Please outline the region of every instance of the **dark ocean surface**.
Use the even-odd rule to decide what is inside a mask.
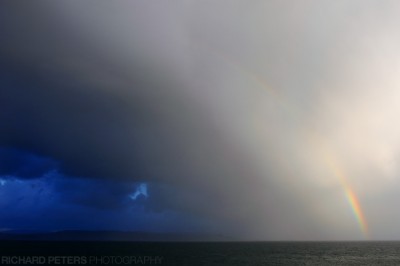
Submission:
[[[400,242],[395,241],[369,242],[255,242],[139,242],[87,242],[83,241],[75,242],[1,241],[0,246],[1,265],[189,265],[236,265],[240,266],[249,265],[400,265]]]

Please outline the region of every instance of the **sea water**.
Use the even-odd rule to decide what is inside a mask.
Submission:
[[[183,242],[88,242],[82,241],[52,242],[2,241],[0,245],[0,259],[2,265],[16,265],[12,263],[6,264],[17,257],[22,261],[42,260],[41,266],[46,264],[43,262],[60,262],[56,265],[73,265],[69,262],[74,262],[80,265],[185,265],[189,266],[204,265],[210,266],[215,265],[230,265],[234,266],[255,265],[400,265],[400,242],[388,241],[376,242],[372,241],[356,242],[191,242],[187,243]]]
[[[243,242],[241,243],[199,243],[181,247],[180,251],[176,253],[178,255],[175,260],[183,265],[290,265],[400,265],[400,242]],[[171,257],[171,261],[173,266],[173,257]]]

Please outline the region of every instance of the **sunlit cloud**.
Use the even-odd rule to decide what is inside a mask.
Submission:
[[[135,192],[129,196],[132,200],[136,200],[139,198],[137,197],[144,196],[142,197],[147,198],[149,197],[147,188],[147,184],[143,183],[142,183],[138,185]]]

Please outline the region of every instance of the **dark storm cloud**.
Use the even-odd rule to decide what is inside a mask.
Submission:
[[[274,211],[273,202],[282,200],[281,207],[289,201],[273,188],[274,183],[264,180],[252,170],[252,163],[235,139],[225,134],[225,121],[209,108],[207,101],[224,105],[231,102],[235,110],[230,121],[246,119],[239,111],[244,107],[240,103],[236,106],[236,95],[228,90],[225,98],[219,87],[228,88],[225,84],[216,84],[225,67],[215,58],[205,57],[205,65],[201,54],[194,60],[201,63],[193,84],[184,82],[186,69],[179,64],[189,52],[179,37],[184,32],[170,8],[160,9],[150,4],[123,2],[130,7],[125,9],[108,2],[92,6],[82,5],[76,13],[60,12],[65,8],[54,9],[55,2],[42,1],[21,5],[13,3],[3,4],[0,13],[0,36],[4,37],[0,45],[0,146],[15,147],[43,157],[52,158],[60,163],[59,171],[67,180],[79,177],[104,180],[149,181],[149,198],[140,202],[150,213],[162,213],[169,210],[174,210],[221,223],[221,228],[235,230],[239,234],[256,224],[262,224],[266,215],[270,215],[269,222],[278,225],[281,211]],[[111,187],[85,180],[69,183],[60,181],[57,188],[64,201],[96,209],[117,209],[126,204],[127,189],[117,184]],[[269,177],[275,172],[269,155],[263,158],[265,167],[270,167]],[[201,94],[192,93],[195,86],[201,86]],[[116,9],[117,13],[108,13],[108,7]],[[174,36],[176,28],[182,31]],[[198,78],[205,79],[196,85]]]
[[[117,210],[131,207],[135,204],[129,199],[129,194],[133,192],[135,187],[135,183],[129,182],[116,182],[109,180],[99,179],[75,178],[60,176],[53,183],[55,193],[59,194],[60,198],[60,201],[71,204],[99,209],[106,209]]]
[[[0,147],[9,147],[59,162],[59,176],[53,177],[61,204],[68,214],[89,213],[98,218],[131,205],[157,217],[171,210],[201,219],[218,221],[221,229],[246,239],[321,239],[360,238],[360,230],[343,193],[343,184],[337,175],[341,171],[363,204],[372,191],[384,192],[399,173],[395,166],[400,128],[392,124],[398,116],[398,72],[398,5],[396,1],[357,0],[353,1],[299,1],[289,4],[284,1],[221,2],[205,1],[39,1],[0,1]],[[128,197],[140,183],[147,183],[149,198],[133,201]],[[370,210],[369,220],[381,213],[389,220],[390,213],[379,212],[383,197]],[[20,194],[15,200],[22,206],[30,200]],[[5,173],[17,168],[11,162]],[[67,217],[59,212],[55,220]],[[88,217],[84,225],[91,225]]]
[[[185,102],[185,98],[175,92],[173,88],[176,84],[164,74],[162,69],[150,68],[138,60],[133,60],[126,71],[124,63],[116,62],[107,54],[101,54],[101,44],[89,42],[86,36],[79,36],[79,29],[70,29],[39,6],[33,4],[29,10],[24,6],[3,4],[0,31],[1,36],[7,36],[0,45],[1,60],[0,65],[0,93],[1,105],[0,110],[1,128],[0,145],[15,147],[60,160],[62,171],[69,175],[96,177],[139,179],[160,178],[160,174],[171,177],[176,174],[171,172],[172,165],[180,164],[179,158],[171,158],[171,153],[181,156],[183,146],[178,139],[196,137],[197,129],[201,128],[201,117],[193,116],[193,108]]]
[[[97,198],[98,202],[89,202],[83,200],[85,193],[90,193],[96,189],[99,195],[112,202],[114,197],[108,191],[116,191],[122,188],[115,188],[115,184],[106,184],[114,187],[106,189],[104,185],[107,181],[94,179],[88,180],[75,179],[71,181],[61,176],[54,178],[48,177],[39,179],[11,180],[0,186],[0,213],[2,217],[0,224],[1,230],[34,230],[52,231],[63,230],[95,230],[148,231],[176,231],[189,229],[193,222],[187,217],[168,212],[164,212],[155,214],[144,209],[139,206],[127,204],[116,206]],[[65,183],[74,184],[67,189]],[[64,187],[60,190],[60,184]]]
[[[4,178],[19,178],[23,179],[30,178],[37,178],[41,177],[47,173],[54,170],[58,167],[58,163],[54,160],[50,158],[41,157],[34,154],[29,153],[11,148],[0,148],[0,175],[5,176]]]

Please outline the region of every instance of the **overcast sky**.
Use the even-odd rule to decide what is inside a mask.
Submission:
[[[327,240],[400,239],[399,189],[400,113],[400,3],[396,1],[361,0],[241,1],[116,1],[1,1],[0,6],[0,201],[0,230],[54,230],[75,229],[192,232],[221,235],[240,240]]]

